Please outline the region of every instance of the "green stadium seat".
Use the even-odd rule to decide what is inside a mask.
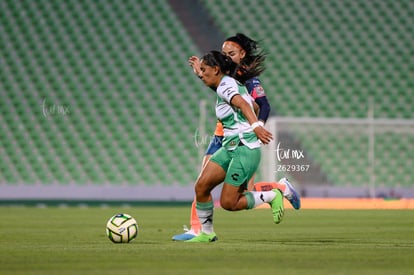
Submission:
[[[168,4],[161,0],[112,2],[108,1],[19,1],[3,1],[0,22],[0,49],[3,63],[0,72],[0,94],[5,103],[1,107],[1,136],[0,149],[7,155],[0,160],[0,182],[32,184],[40,181],[45,184],[145,184],[178,184],[192,185],[199,171],[198,149],[194,146],[191,135],[198,126],[198,106],[201,99],[211,100],[211,96],[186,65],[186,57],[199,51]],[[413,118],[411,91],[414,86],[409,70],[412,66],[411,49],[413,42],[412,5],[407,1],[372,2],[362,1],[292,1],[280,2],[264,1],[259,5],[247,0],[233,0],[224,10],[219,0],[202,0],[203,4],[225,36],[233,35],[235,30],[242,30],[261,39],[269,55],[266,72],[261,77],[273,109],[282,116],[344,117],[366,118],[368,97],[374,96],[376,118]],[[295,133],[296,137],[321,166],[334,184],[367,181],[367,172],[363,170],[366,145],[361,140],[314,132],[311,137],[307,134]],[[378,172],[386,183],[391,182],[390,171],[397,170],[397,183],[407,187],[414,178],[410,164],[399,160],[410,158],[414,142],[411,138],[386,138],[378,135],[378,148],[390,148],[391,155],[376,152],[383,160],[396,159],[388,170]],[[66,117],[44,117],[41,108],[43,98],[50,104],[69,104],[72,113]],[[345,163],[341,170],[336,167],[338,161]],[[213,115],[208,122],[214,126]],[[8,140],[19,137],[15,143]]]

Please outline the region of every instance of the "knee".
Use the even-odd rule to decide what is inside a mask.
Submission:
[[[235,203],[228,199],[221,197],[220,200],[220,204],[223,209],[230,211],[234,211],[239,210],[236,207],[236,203]]]
[[[203,193],[203,189],[201,185],[197,183],[196,182],[194,189],[196,196],[198,196],[202,194]]]
[[[210,193],[208,187],[205,183],[197,181],[195,185],[195,194],[197,198],[202,197],[208,196]]]

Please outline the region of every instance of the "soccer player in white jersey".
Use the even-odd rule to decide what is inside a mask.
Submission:
[[[228,57],[217,51],[211,51],[202,58],[200,66],[200,77],[203,82],[217,93],[216,110],[216,116],[223,123],[224,137],[222,146],[208,161],[201,172],[195,184],[196,204],[197,215],[202,226],[201,234],[185,242],[212,242],[217,240],[213,225],[213,219],[214,205],[211,192],[218,184],[224,182],[221,193],[220,202],[222,208],[231,211],[236,211],[253,208],[264,203],[269,203],[272,209],[274,223],[280,223],[284,215],[283,194],[278,188],[270,191],[245,191],[242,185],[251,178],[256,171],[260,162],[261,155],[260,144],[268,144],[273,138],[271,133],[264,128],[255,115],[253,107],[253,100],[246,88],[230,76],[237,72],[237,65]],[[245,74],[249,74],[248,69]]]
[[[241,33],[238,33],[234,36],[230,36],[223,42],[222,49],[222,53],[231,58],[234,63],[239,64],[239,68],[236,74],[236,79],[246,86],[249,93],[253,98],[255,103],[259,106],[259,111],[257,115],[259,122],[264,124],[267,120],[270,112],[270,106],[264,89],[258,76],[264,71],[264,63],[266,55],[260,48],[259,42]],[[247,184],[247,190],[268,191],[276,188],[280,189],[295,209],[300,209],[300,197],[290,182],[285,178],[280,179],[279,182],[258,182],[254,185],[254,175]],[[176,241],[184,241],[193,238],[199,234],[201,226],[197,216],[195,207],[196,203],[195,198],[191,206],[190,221],[190,229],[184,226],[185,233],[175,235],[171,238]],[[224,132],[221,121],[217,121],[214,136],[211,140],[204,157],[202,168],[212,155],[221,148]],[[189,57],[189,63],[196,75],[200,75],[200,59],[196,56]],[[255,74],[246,76],[250,78],[244,76],[244,68],[250,68],[256,65]]]

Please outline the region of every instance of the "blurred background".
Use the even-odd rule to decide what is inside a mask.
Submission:
[[[212,49],[220,49],[224,39],[240,31],[260,42],[268,54],[266,70],[260,77],[272,107],[272,117],[266,126],[275,133],[275,142],[263,148],[263,160],[255,181],[273,181],[285,175],[297,185],[303,196],[318,197],[414,197],[414,0],[311,0],[307,1],[191,0],[71,0],[65,1],[33,0],[0,0],[0,200],[35,199],[60,199],[192,200],[193,185],[200,170],[202,156],[215,128],[215,94],[203,85],[193,73],[187,62],[189,55],[200,55]]]

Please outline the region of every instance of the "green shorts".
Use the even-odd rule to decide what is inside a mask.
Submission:
[[[226,176],[224,182],[232,185],[238,187],[249,180],[253,175],[256,171],[259,165],[261,157],[261,152],[260,148],[250,149],[246,146],[238,146],[235,150],[229,151],[223,147],[214,153],[210,160],[220,165],[226,172]]]

